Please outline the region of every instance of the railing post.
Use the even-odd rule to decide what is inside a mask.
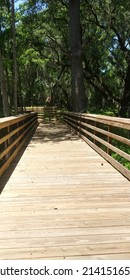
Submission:
[[[98,126],[97,125],[97,122],[95,120],[94,122],[94,127]],[[94,128],[94,136],[96,136],[96,130]],[[94,139],[93,143],[96,145],[96,139]]]
[[[110,139],[109,134],[107,137],[107,142],[110,143]],[[110,150],[107,146],[107,154],[110,154]],[[108,125],[108,133],[110,132],[110,125]]]
[[[8,126],[7,129],[8,135],[10,132],[10,126]],[[10,138],[8,138],[7,142],[9,147],[11,140],[10,142]],[[9,158],[11,153],[10,154],[10,150],[7,155],[7,158]]]
[[[6,151],[7,148],[9,144],[7,139],[4,144],[5,148]],[[9,156],[9,154],[8,152],[5,156],[6,161],[7,160]],[[9,125],[7,128],[7,134],[9,134]]]

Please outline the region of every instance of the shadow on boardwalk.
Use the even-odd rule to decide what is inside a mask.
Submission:
[[[22,156],[28,145],[29,145],[32,147],[37,143],[46,143],[50,141],[54,143],[55,144],[62,141],[69,141],[73,140],[73,141],[78,139],[78,137],[72,133],[71,135],[70,131],[71,130],[67,128],[66,125],[62,124],[55,124],[51,123],[43,124],[45,123],[40,123],[35,132],[32,136],[32,138],[27,141],[22,148],[16,157],[5,172],[1,177],[0,180],[0,194],[1,194],[5,186],[12,174],[20,160]]]
[[[52,143],[57,143],[63,141],[70,141],[72,139],[73,141],[78,139],[78,138],[75,134],[71,133],[69,128],[65,127],[67,126],[63,124],[56,124],[56,125],[52,123],[45,124],[41,123],[37,129],[37,130],[34,136],[33,137],[33,142],[36,143],[45,143],[49,141],[54,142]]]

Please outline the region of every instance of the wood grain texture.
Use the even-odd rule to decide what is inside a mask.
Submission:
[[[80,114],[77,113],[77,118],[76,119],[74,118],[76,114],[76,113],[65,113],[64,121],[68,124],[67,125],[88,144],[103,157],[120,172],[130,181],[130,170],[129,170],[121,163],[110,155],[109,154],[110,150],[115,152],[119,155],[125,159],[130,160],[130,155],[127,153],[117,148],[109,143],[110,141],[110,137],[108,136],[106,141],[102,140],[102,136],[98,137],[96,135],[95,124],[95,120],[92,132],[89,132],[87,129],[88,124],[86,125],[85,123],[85,129],[80,125],[83,124],[80,120]],[[90,120],[89,119],[88,116],[87,114],[86,121]],[[108,130],[110,130],[110,128],[108,125]],[[116,121],[115,123],[115,128],[116,126]],[[68,116],[71,115],[72,115],[72,117]],[[116,136],[115,140],[117,138]],[[124,127],[125,129],[125,124]],[[99,145],[96,144],[98,143]],[[105,151],[104,149],[105,147]]]
[[[41,124],[40,125],[9,179],[0,197],[0,259],[100,259],[130,259],[130,182],[124,177],[88,145],[76,136],[71,134],[65,125]],[[4,184],[7,180],[8,169],[0,179],[0,184]],[[10,168],[16,165],[17,158],[11,164]]]
[[[37,114],[35,113],[29,113],[31,114],[26,114],[22,116],[10,117],[5,118],[1,118],[0,123],[0,134],[1,140],[0,138],[0,178],[2,175],[16,156],[26,141],[36,128],[38,124],[37,119]],[[2,130],[4,128],[6,132],[3,133]],[[14,123],[15,124],[17,128],[13,127]],[[1,145],[2,143],[3,145],[2,147]]]

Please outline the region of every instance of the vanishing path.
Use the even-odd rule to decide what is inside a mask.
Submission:
[[[65,125],[41,124],[38,128],[31,141],[23,153],[20,160],[5,186],[0,198],[0,259],[130,259],[130,182],[126,179],[99,155],[84,142],[75,135],[70,135],[69,131]],[[4,184],[7,179],[8,170],[0,179],[0,184]],[[16,165],[15,159],[10,168]]]

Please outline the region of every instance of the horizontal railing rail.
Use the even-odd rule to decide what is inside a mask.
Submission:
[[[130,119],[112,117],[102,116],[103,115],[86,114],[74,113],[68,112],[63,113],[65,123],[70,127],[84,140],[103,157],[109,162],[121,173],[128,179],[130,180],[130,173],[129,169],[130,165],[130,126]]]
[[[21,148],[30,135],[36,128],[38,124],[37,117],[37,113],[32,113],[15,116],[11,117],[3,118],[0,119],[0,177],[8,167],[12,161],[18,153]]]
[[[24,110],[26,111],[30,111],[37,112],[38,116],[38,120],[39,122],[49,120],[49,121],[58,120],[60,119],[60,114],[61,114],[60,110],[58,110],[56,106],[34,106],[30,107],[25,107]]]

